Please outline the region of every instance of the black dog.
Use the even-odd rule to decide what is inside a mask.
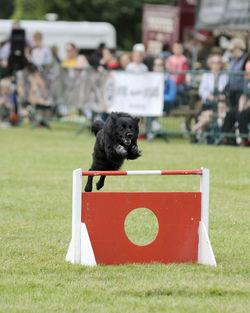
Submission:
[[[92,127],[92,131],[96,134],[96,141],[93,154],[93,162],[89,171],[95,171],[118,170],[122,165],[125,159],[136,159],[141,155],[137,145],[137,140],[139,132],[139,125],[138,127],[139,120],[138,118],[134,118],[128,114],[124,113],[113,113],[113,111],[104,124],[104,122],[100,120],[95,121]],[[85,192],[92,192],[92,186],[93,176],[88,176],[88,180],[85,188]],[[101,189],[104,186],[105,176],[101,176],[96,185],[97,190]]]

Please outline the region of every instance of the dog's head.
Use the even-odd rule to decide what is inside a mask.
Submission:
[[[139,129],[139,125],[138,127],[139,122],[139,118],[134,118],[128,114],[124,113],[111,113],[111,116],[110,116],[112,123],[114,127],[115,137],[118,142],[122,145],[127,148],[132,144],[135,144],[138,137]]]

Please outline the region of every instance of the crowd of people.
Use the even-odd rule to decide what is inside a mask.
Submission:
[[[43,44],[43,35],[39,32],[35,32],[32,39],[26,37],[25,56],[31,74],[30,83],[30,89],[27,101],[40,112],[41,119],[36,123],[49,127],[46,121],[50,113],[50,103],[47,90],[40,73],[39,69],[57,64],[65,68],[84,69],[93,69],[100,72],[107,70],[118,70],[134,72],[145,72],[149,71],[164,72],[165,77],[164,90],[164,114],[168,115],[173,108],[186,103],[187,95],[190,89],[186,74],[187,70],[194,70],[188,47],[179,42],[175,42],[171,47],[167,44],[163,45],[162,52],[157,55],[147,55],[143,44],[135,44],[132,50],[118,53],[102,43],[90,54],[83,54],[72,41],[65,46],[66,56],[62,61],[58,55],[57,46],[47,47]],[[195,121],[190,130],[192,142],[199,142],[204,132],[216,126],[218,131],[225,133],[234,133],[236,127],[243,136],[238,143],[234,137],[224,136],[222,144],[240,144],[249,145],[249,140],[250,110],[250,60],[244,40],[240,38],[232,38],[228,42],[227,48],[221,50],[216,47],[212,47],[200,64],[204,65],[199,69],[208,70],[202,74],[197,91],[201,101],[201,106],[195,117]],[[13,77],[5,77],[0,80],[0,117],[1,125],[17,124],[18,118],[13,98]],[[8,67],[8,61],[10,53],[10,40],[0,45],[0,65],[3,73]],[[226,55],[229,61],[225,62]],[[242,72],[237,74],[229,72]],[[14,28],[20,25],[13,25]]]

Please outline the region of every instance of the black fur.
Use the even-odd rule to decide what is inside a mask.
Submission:
[[[96,140],[94,148],[92,165],[89,171],[94,171],[117,170],[121,167],[125,159],[130,159],[132,160],[137,158],[141,155],[137,144],[137,140],[139,132],[139,125],[138,127],[139,120],[138,118],[134,118],[128,114],[124,113],[112,113],[105,122],[99,120],[94,122],[92,129],[96,136]],[[88,175],[88,180],[85,188],[85,192],[92,192],[92,185],[93,177]],[[105,176],[101,176],[96,185],[98,191],[104,186]]]

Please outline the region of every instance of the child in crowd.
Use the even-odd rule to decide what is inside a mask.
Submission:
[[[127,71],[138,72],[146,72],[148,71],[148,67],[143,63],[143,59],[144,55],[143,51],[138,50],[134,50],[132,53],[132,62],[127,65],[126,69]]]
[[[166,69],[171,72],[172,71],[180,72],[187,71],[188,69],[188,61],[186,57],[185,57],[183,53],[184,51],[183,46],[181,43],[177,42],[173,44],[173,55],[169,57],[166,61]],[[185,89],[186,79],[185,74],[171,74],[171,78],[173,79],[175,84],[177,87],[178,91],[182,91]]]
[[[41,32],[35,32],[34,36],[33,37],[34,42],[34,46],[32,50],[31,51],[31,60],[34,65],[39,66],[46,66],[51,64],[53,59],[51,51],[49,48],[44,46],[43,43],[43,37]]]

